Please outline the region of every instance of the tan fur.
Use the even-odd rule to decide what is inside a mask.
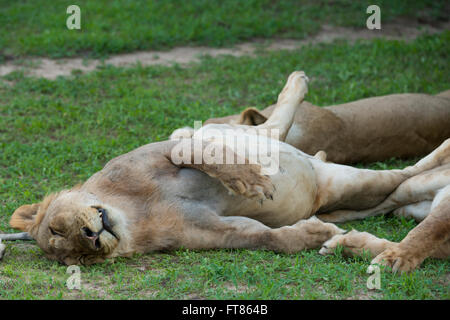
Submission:
[[[328,154],[328,161],[339,163],[349,163],[382,161],[394,157],[404,158],[424,155],[430,152],[446,139],[450,137],[450,89],[437,95],[417,94],[407,93],[368,98],[333,106],[319,107],[305,101],[301,103],[295,114],[294,122],[290,129],[285,141],[308,154],[314,154],[322,150]],[[259,112],[254,108],[248,108],[239,115],[234,115],[221,118],[213,118],[205,121],[205,125],[213,123],[259,125],[270,116],[277,105],[272,105]]]
[[[81,185],[47,197],[42,203],[18,208],[11,217],[11,226],[30,233],[49,258],[68,264],[92,264],[115,256],[129,256],[134,253],[173,249],[183,247],[192,249],[235,248],[266,249],[290,253],[317,247],[334,236],[343,233],[342,229],[313,217],[315,213],[331,210],[358,210],[370,208],[379,204],[407,179],[445,163],[450,157],[449,140],[415,165],[402,170],[366,170],[325,162],[325,154],[319,153],[315,158],[283,142],[292,125],[295,111],[302,102],[307,90],[307,76],[302,72],[294,72],[290,76],[278,100],[277,108],[266,122],[256,126],[256,133],[243,132],[239,130],[253,129],[244,125],[208,125],[195,132],[191,139],[153,143],[143,146],[109,161],[102,170],[96,173]],[[243,160],[242,164],[196,162],[197,151],[201,154],[218,146],[221,133],[228,137],[260,138],[256,145],[247,145],[242,155],[226,143],[214,152],[231,150],[232,160]],[[278,148],[277,171],[267,176],[267,164],[246,158],[253,151],[260,157],[266,154],[259,148],[265,144]],[[191,153],[186,160],[179,161],[180,149],[186,142]],[[279,140],[271,137],[270,130],[279,130]]]
[[[34,222],[34,217],[37,213],[40,205],[38,202],[38,204],[26,205],[24,205],[18,208],[15,212],[10,221],[10,224],[13,228],[21,230],[27,230],[31,228],[33,226]]]
[[[362,218],[366,216],[385,213],[417,202],[433,200],[428,212],[424,212],[421,217],[425,216],[424,220],[415,228],[398,244],[384,239],[380,239],[366,232],[359,232],[355,230],[345,235],[338,235],[325,242],[319,253],[324,254],[332,254],[338,245],[344,246],[344,253],[351,255],[359,255],[365,251],[374,258],[372,263],[388,266],[391,271],[407,272],[416,269],[426,257],[443,258],[450,258],[450,165],[447,165],[422,173],[403,182],[386,200],[376,207],[368,210],[359,215],[341,212],[328,220],[335,220],[339,216],[349,215],[353,218]]]

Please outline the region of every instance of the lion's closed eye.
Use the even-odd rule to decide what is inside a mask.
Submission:
[[[55,235],[59,236],[64,237],[64,233],[51,227],[49,227],[50,233],[55,236]]]

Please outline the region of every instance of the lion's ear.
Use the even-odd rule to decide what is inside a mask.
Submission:
[[[240,117],[239,124],[255,126],[264,123],[267,119],[258,109],[254,108],[248,108],[241,112]]]
[[[28,232],[33,225],[39,208],[41,203],[35,203],[37,204],[24,205],[15,210],[10,220],[11,227],[22,231]]]

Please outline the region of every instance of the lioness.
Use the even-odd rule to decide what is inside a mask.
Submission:
[[[232,144],[219,144],[220,133],[236,138],[227,129],[249,129],[243,125],[208,125],[197,131],[193,138],[152,143],[115,158],[81,185],[48,196],[40,203],[21,206],[12,214],[10,226],[29,233],[50,259],[55,259],[66,264],[89,264],[103,261],[107,258],[183,247],[192,249],[235,248],[264,249],[289,252],[318,247],[330,238],[345,232],[333,224],[320,221],[313,214],[343,209],[362,210],[378,205],[406,179],[440,166],[450,159],[450,139],[415,165],[401,170],[367,170],[326,162],[319,158],[308,155],[288,144],[278,140],[272,135],[271,130],[280,130],[279,138],[283,140],[292,124],[295,111],[307,91],[307,78],[303,72],[294,72],[289,77],[286,85],[278,98],[277,106],[266,122],[256,127],[256,133],[237,131],[236,136],[247,138],[257,144],[244,144],[244,153],[235,151]],[[261,174],[274,167],[261,160],[267,156],[267,150],[278,150],[277,170],[269,176]],[[188,160],[179,161],[179,145],[191,146]],[[220,153],[231,156],[232,164],[220,163]],[[252,152],[258,156],[258,161],[252,162]],[[205,158],[218,160],[212,163]]]
[[[308,154],[314,154],[322,150],[326,152],[329,161],[337,163],[348,164],[359,162],[367,162],[382,161],[394,157],[406,158],[416,156],[422,156],[432,151],[446,139],[450,137],[450,89],[437,95],[417,94],[395,94],[358,100],[353,102],[327,107],[319,107],[305,101],[300,104],[295,113],[294,121],[287,135],[286,142]],[[258,125],[264,123],[274,110],[277,105],[272,105],[260,111],[255,108],[248,108],[238,115],[210,119],[205,121],[205,125],[215,123]],[[171,138],[191,136],[194,130],[187,127],[173,131]]]

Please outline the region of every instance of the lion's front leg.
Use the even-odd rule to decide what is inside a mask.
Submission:
[[[275,189],[270,178],[261,173],[261,165],[257,163],[251,163],[245,156],[233,151],[233,150],[225,145],[219,143],[197,140],[186,140],[179,143],[185,145],[181,147],[175,146],[167,156],[174,165],[181,168],[191,168],[199,170],[220,181],[230,193],[240,195],[249,198],[255,198],[260,200],[269,199],[273,199],[273,194]],[[178,150],[184,148],[183,152],[190,154],[187,156],[179,157]],[[212,154],[216,152],[221,154],[220,158],[208,157]],[[230,163],[226,162],[231,159]]]
[[[190,222],[189,227],[184,233],[184,237],[183,246],[194,249],[233,248],[260,249],[271,250],[278,252],[291,253],[300,251],[306,249],[317,248],[324,242],[335,235],[343,233],[345,231],[332,224],[324,223],[314,217],[307,220],[302,220],[291,226],[286,226],[278,228],[270,228],[255,220],[244,217],[221,217],[214,215],[210,215],[199,220]]]

